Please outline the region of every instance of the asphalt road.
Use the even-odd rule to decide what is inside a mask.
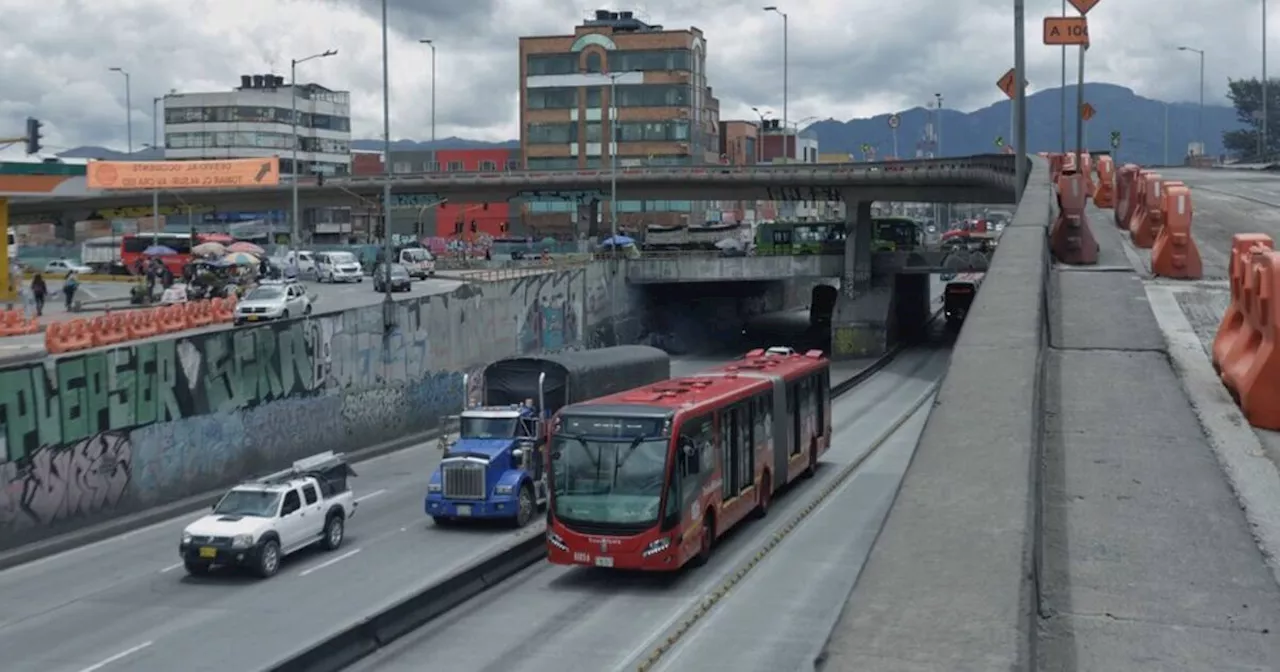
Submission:
[[[891,426],[944,375],[950,351],[939,348],[906,352],[891,365],[833,403],[835,437],[816,477],[776,499],[767,519],[747,524],[720,542],[715,557],[703,568],[674,574],[622,574],[539,563],[482,596],[351,668],[364,671],[443,671],[600,672],[633,667],[677,621],[757,552],[762,542],[802,510],[834,479],[842,466],[857,461],[870,450],[872,441]],[[689,632],[689,652],[675,651],[681,657],[672,669],[793,669],[821,647],[882,521],[897,489],[889,483],[904,472],[924,419],[918,417],[900,429],[889,443],[885,458],[867,460],[820,514],[802,524],[755,571],[760,574],[739,585],[740,595],[725,598],[727,616],[709,619],[704,629]],[[849,545],[841,551],[848,564],[833,557],[822,560],[823,546],[806,549],[805,528],[832,531],[834,525],[843,532],[831,541]],[[805,634],[796,644],[773,651],[769,658],[751,655],[761,648],[726,651],[725,642],[753,641],[758,648],[770,646],[801,630]],[[802,606],[807,596],[821,594],[816,614]],[[844,591],[815,579],[838,576],[845,584]],[[716,658],[707,657],[707,642],[720,649]],[[747,667],[724,663],[726,655]],[[493,633],[493,637],[478,638],[476,633]],[[787,613],[798,619],[788,625]]]
[[[1193,236],[1199,247],[1204,265],[1205,279],[1223,279],[1227,278],[1228,258],[1232,236],[1238,233],[1264,233],[1280,239],[1280,174],[1257,171],[1213,169],[1172,168],[1159,171],[1167,179],[1181,180],[1191,188],[1194,207]]]

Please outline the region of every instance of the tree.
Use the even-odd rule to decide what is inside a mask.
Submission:
[[[1258,78],[1249,79],[1229,80],[1228,96],[1231,100],[1236,111],[1238,120],[1247,128],[1223,132],[1223,144],[1225,149],[1243,159],[1262,160],[1259,156],[1259,139],[1261,131],[1261,82]],[[1268,78],[1267,97],[1267,140],[1266,156],[1274,156],[1280,152],[1280,80]]]

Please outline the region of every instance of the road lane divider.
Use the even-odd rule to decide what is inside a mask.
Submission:
[[[545,560],[546,552],[545,534],[537,534],[508,548],[494,553],[455,574],[442,579],[297,651],[267,668],[271,672],[338,672],[432,621],[536,563]],[[936,389],[936,383],[925,395],[857,460],[830,485],[780,534],[770,540],[766,554],[845,479],[920,407]],[[832,398],[844,394],[883,369],[908,347],[904,343],[893,347],[866,368],[832,387]],[[926,329],[936,323],[942,313],[938,310],[928,321]]]

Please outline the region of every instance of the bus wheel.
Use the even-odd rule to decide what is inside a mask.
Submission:
[[[771,501],[771,476],[766,472],[762,477],[758,502],[757,506],[753,513],[756,519],[761,519],[766,517]]]
[[[702,527],[700,538],[700,549],[698,554],[691,563],[695,567],[700,567],[705,565],[709,560],[713,552],[714,541],[715,537],[715,519],[712,513],[709,511],[704,514],[704,523]]]
[[[816,472],[817,458],[817,445],[816,440],[811,440],[811,444],[809,450],[809,462],[802,476],[807,479],[813,477]]]

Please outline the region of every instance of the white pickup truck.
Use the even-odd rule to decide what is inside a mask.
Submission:
[[[346,480],[356,475],[342,455],[326,452],[295,462],[291,468],[237,485],[228,491],[213,507],[213,512],[188,525],[182,533],[179,552],[187,571],[193,575],[205,575],[215,566],[248,567],[264,579],[277,573],[284,556],[315,544],[329,551],[337,549],[344,539],[346,521],[354,515],[357,505]]]

